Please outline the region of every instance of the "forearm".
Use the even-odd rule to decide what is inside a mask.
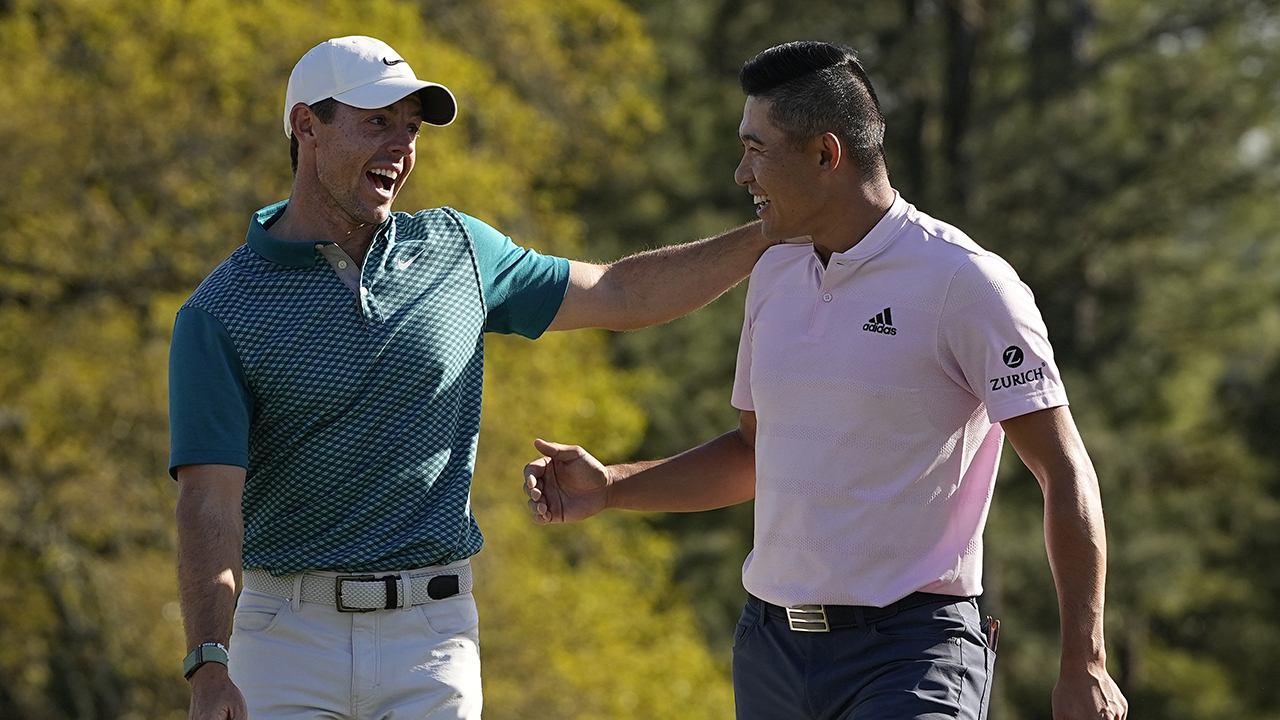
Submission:
[[[719,508],[753,499],[755,492],[754,451],[740,430],[734,430],[678,455],[662,460],[609,466],[608,507],[644,511],[690,512]]]
[[[1047,483],[1045,494],[1045,530],[1046,546],[1059,600],[1063,667],[1105,663],[1103,627],[1106,561],[1106,542],[1097,482],[1092,472],[1082,472]]]
[[[755,222],[709,239],[683,245],[661,248],[626,258],[610,266],[606,274],[623,295],[624,322],[634,328],[665,322],[688,313],[705,305],[749,275],[756,262],[770,244],[760,231],[760,222]]]
[[[1059,599],[1062,650],[1059,678],[1053,692],[1054,717],[1064,720],[1123,720],[1127,711],[1127,702],[1107,671],[1103,627],[1106,556],[1106,545],[1098,480],[1068,408],[1063,405],[1004,420],[1001,425],[1018,454],[1039,481],[1045,498],[1044,522],[1047,553]]]
[[[570,284],[560,309],[549,330],[566,330],[587,327],[600,327],[615,330],[630,330],[662,323],[684,315],[705,305],[750,274],[754,264],[772,243],[762,235],[758,221],[704,240],[642,252],[604,266],[576,262],[571,264]]]
[[[232,498],[195,482],[185,482],[180,491],[176,514],[178,543],[178,582],[181,608],[188,649],[207,642],[228,643],[241,570],[243,530],[238,493]]]

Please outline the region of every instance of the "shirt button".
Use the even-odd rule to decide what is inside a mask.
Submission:
[[[826,302],[831,302],[832,300],[832,295],[829,293],[825,293],[822,297],[823,301]]]
[[[366,287],[361,287],[361,295],[366,297],[369,293],[369,289]]]
[[[345,261],[339,261],[337,265],[339,269],[345,269],[348,265],[349,264]]]

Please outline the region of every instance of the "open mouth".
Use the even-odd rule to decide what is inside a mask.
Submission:
[[[757,195],[753,194],[753,199],[756,209],[757,215],[770,204],[770,199],[765,195]]]
[[[374,187],[385,193],[390,193],[394,186],[398,174],[395,170],[380,168],[376,168],[366,172],[366,176]]]

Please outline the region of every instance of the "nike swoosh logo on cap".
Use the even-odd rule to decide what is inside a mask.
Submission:
[[[399,270],[405,270],[420,256],[427,250],[423,249],[413,256],[406,260],[397,260],[397,266]]]
[[[397,59],[393,61],[383,57],[382,61],[385,65],[389,66],[393,66],[397,64],[403,63],[407,62],[403,59]]]

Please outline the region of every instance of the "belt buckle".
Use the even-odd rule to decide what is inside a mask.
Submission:
[[[790,630],[798,632],[830,632],[830,626],[826,614],[824,605],[816,604],[807,604],[785,608]]]
[[[381,608],[360,608],[348,607],[343,604],[342,593],[342,583],[346,581],[359,582],[366,582],[377,581],[377,578],[371,574],[365,575],[355,575],[339,576],[335,578],[335,602],[336,608],[339,612],[358,613],[370,612]]]

